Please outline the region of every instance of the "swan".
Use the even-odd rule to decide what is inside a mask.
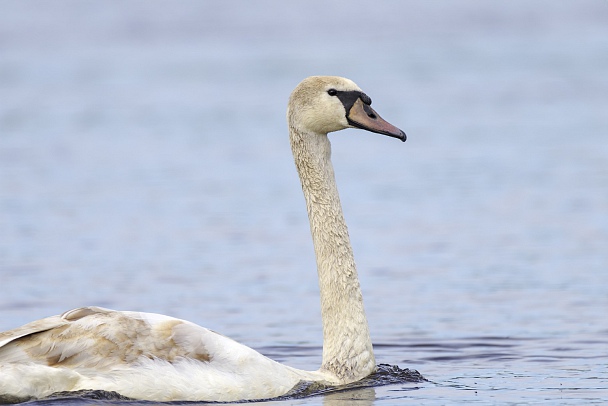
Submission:
[[[318,371],[304,371],[280,364],[250,348],[220,334],[187,321],[159,314],[112,310],[99,307],[84,307],[39,320],[0,334],[0,401],[20,401],[44,398],[56,392],[86,390],[114,391],[129,398],[153,401],[228,401],[266,399],[284,395],[301,382],[318,382],[329,385],[342,385],[360,380],[375,371],[376,365],[353,254],[339,198],[330,157],[328,133],[348,128],[358,128],[406,140],[405,133],[382,119],[371,107],[371,99],[350,79],[332,76],[314,76],[305,79],[294,89],[289,99],[287,117],[291,147],[305,199],[316,258],[320,290],[323,331],[322,365]]]

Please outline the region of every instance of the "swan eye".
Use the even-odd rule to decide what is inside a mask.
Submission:
[[[326,92],[331,96],[336,96],[338,92],[336,91],[338,90],[331,88],[333,89],[330,89]]]

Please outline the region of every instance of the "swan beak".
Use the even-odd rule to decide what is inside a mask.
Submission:
[[[370,105],[363,102],[361,98],[357,98],[347,115],[347,120],[352,126],[373,132],[378,133],[397,138],[404,142],[406,141],[406,135],[403,131],[384,120],[372,109]]]

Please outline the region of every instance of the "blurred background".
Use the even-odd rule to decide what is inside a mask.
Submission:
[[[300,357],[277,350],[275,356],[299,367],[316,368],[320,360],[321,331],[315,264],[304,203],[289,146],[285,117],[287,97],[300,80],[309,75],[340,75],[354,80],[373,100],[377,112],[409,135],[406,143],[352,129],[332,135],[334,165],[357,261],[374,343],[397,345],[397,350],[378,348],[378,361],[418,368],[425,376],[434,371],[434,354],[421,344],[481,337],[565,340],[565,345],[595,354],[596,349],[575,342],[607,343],[608,327],[608,2],[597,0],[533,1],[288,1],[6,1],[2,2],[0,25],[0,331],[83,305],[157,312],[191,320],[257,348],[278,348],[281,344],[314,349]],[[590,375],[607,380],[604,359],[584,362]],[[540,350],[521,344],[508,359],[521,359]],[[466,345],[451,360],[465,361]]]

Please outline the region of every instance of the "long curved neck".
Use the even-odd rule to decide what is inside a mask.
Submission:
[[[326,134],[305,134],[290,126],[290,137],[293,154],[305,197],[316,258],[320,289],[323,326],[323,358],[321,370],[333,374],[342,383],[352,382],[367,376],[375,370],[375,362],[370,335],[352,249],[340,202],[331,159],[331,146]]]

